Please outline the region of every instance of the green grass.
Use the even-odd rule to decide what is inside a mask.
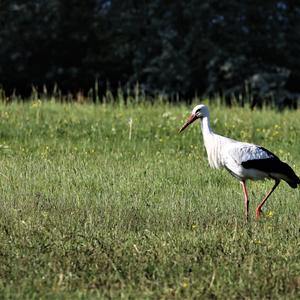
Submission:
[[[178,131],[192,107],[164,105],[123,105],[61,104],[50,102],[0,104],[0,153],[1,157],[0,182],[1,193],[0,204],[0,299],[93,299],[97,298],[156,299],[210,298],[215,299],[300,299],[300,193],[283,182],[264,206],[264,217],[255,221],[255,208],[273,182],[250,182],[249,188],[251,219],[246,225],[243,216],[243,197],[240,183],[226,172],[209,168],[198,124],[194,124],[179,136]],[[300,111],[286,111],[280,114],[270,110],[254,111],[247,109],[210,106],[212,126],[220,134],[262,145],[275,153],[300,173]],[[132,123],[131,140],[129,136],[129,119]]]

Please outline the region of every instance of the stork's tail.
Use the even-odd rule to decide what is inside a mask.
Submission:
[[[281,162],[281,171],[282,171],[280,175],[282,175],[282,179],[288,183],[290,187],[295,188],[297,188],[297,185],[300,185],[300,179],[296,174],[292,168],[287,164],[283,162]]]

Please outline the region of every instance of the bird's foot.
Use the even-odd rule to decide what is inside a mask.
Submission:
[[[256,219],[259,219],[261,215],[262,211],[260,208],[257,208],[256,211]]]

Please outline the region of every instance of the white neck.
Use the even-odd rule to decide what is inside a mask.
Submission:
[[[221,155],[220,154],[221,146],[220,139],[221,137],[213,132],[210,126],[210,120],[209,116],[207,116],[201,119],[201,126],[203,138],[204,143],[208,157],[208,160],[211,167],[218,168],[222,167]]]
[[[207,116],[205,117],[200,120],[201,122],[201,127],[204,141],[208,136],[209,136],[213,134],[213,132],[210,126],[210,118],[211,117]]]

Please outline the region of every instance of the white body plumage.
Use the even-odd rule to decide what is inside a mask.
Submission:
[[[213,168],[221,168],[225,167],[230,173],[237,177],[241,179],[243,178],[247,179],[258,180],[268,177],[266,173],[253,169],[247,169],[243,168],[241,164],[243,162],[255,159],[264,159],[271,158],[272,156],[256,145],[247,143],[239,142],[235,140],[221,136],[212,132],[209,126],[209,121],[208,117],[207,117],[200,120],[201,124],[204,143],[206,150],[208,158],[209,165]]]

